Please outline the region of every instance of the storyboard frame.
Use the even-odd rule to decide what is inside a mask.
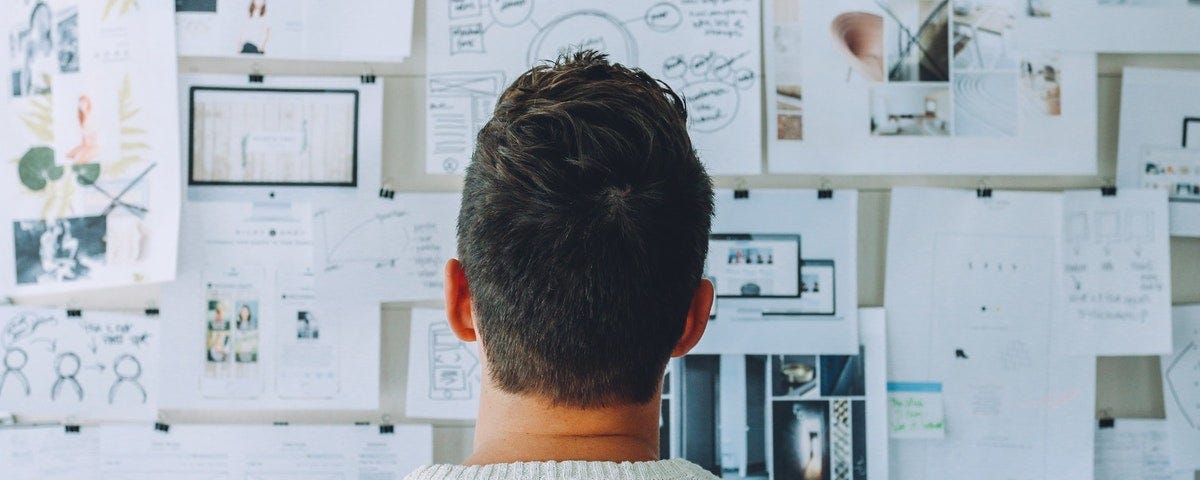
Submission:
[[[296,201],[361,199],[377,196],[381,186],[383,122],[383,82],[368,83],[357,77],[248,76],[217,74],[184,74],[179,77],[179,105],[184,120],[180,125],[182,157],[187,159],[187,167],[181,178],[190,201]],[[246,152],[255,151],[249,171],[238,161],[224,160],[217,178],[193,170],[205,160],[194,158],[198,147],[214,151],[219,148],[222,156],[247,156]],[[289,178],[276,172],[256,173],[261,170],[280,169],[288,156],[313,159],[304,170]],[[334,170],[323,170],[327,153],[341,159]],[[222,98],[212,111],[205,111],[203,99]],[[241,108],[237,101],[263,107]],[[307,100],[304,105],[296,105],[293,99]],[[196,125],[213,127],[193,129]]]
[[[193,86],[189,89],[188,124],[188,185],[302,186],[355,187],[358,183],[359,90],[350,89],[314,89]],[[210,138],[209,131],[224,125],[227,129],[234,122],[236,113],[242,113],[246,124],[254,122],[277,122],[274,130],[242,133],[240,138]],[[226,158],[225,168],[218,168],[214,151],[224,148],[240,153],[240,162],[231,162],[233,155]],[[268,157],[274,160],[274,168],[263,165],[260,171],[247,171],[256,163],[251,156]],[[296,173],[284,174],[278,169],[303,170],[306,165],[309,174],[308,178],[298,178]],[[285,130],[287,120],[298,124],[299,132]],[[234,178],[235,173],[240,173],[242,178]],[[220,137],[215,132],[210,137]]]

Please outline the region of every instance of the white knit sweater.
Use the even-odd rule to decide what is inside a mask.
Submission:
[[[509,463],[478,466],[444,465],[434,465],[421,467],[406,477],[406,480],[589,480],[597,479],[612,480],[710,480],[719,478],[695,464],[681,459],[673,459],[650,462],[588,462],[582,461]]]

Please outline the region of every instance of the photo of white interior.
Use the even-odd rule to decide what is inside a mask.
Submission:
[[[921,84],[907,85],[876,85],[871,91],[871,116],[870,121],[871,133],[876,136],[947,136],[951,134],[953,118],[949,88],[945,84],[925,85]]]

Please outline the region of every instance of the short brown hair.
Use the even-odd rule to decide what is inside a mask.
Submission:
[[[500,97],[492,118],[479,133],[471,165],[467,168],[458,228],[459,250],[492,380],[505,392],[540,395],[555,403],[585,408],[653,400],[671,351],[680,338],[694,293],[701,280],[713,208],[712,183],[690,142],[684,101],[666,85],[640,70],[609,63],[605,55],[586,50],[533,68],[516,79]]]

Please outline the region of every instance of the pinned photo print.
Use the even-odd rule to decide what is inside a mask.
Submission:
[[[107,222],[104,216],[66,218],[48,221],[38,220],[17,221],[13,223],[15,243],[15,260],[17,284],[22,285],[55,282],[67,282],[88,278],[93,270],[105,264]]]
[[[217,13],[217,0],[175,0],[176,12],[209,13]]]
[[[301,339],[318,339],[320,332],[316,319],[312,312],[308,311],[299,311],[297,314],[296,338]]]
[[[947,136],[951,134],[953,121],[950,89],[943,84],[926,85],[920,84],[875,85],[871,90],[870,97],[871,112],[870,125],[871,134],[875,136]]]
[[[771,355],[773,378],[771,379],[772,385],[772,395],[776,397],[800,397],[813,390],[817,385],[817,357],[808,355]]]
[[[832,478],[830,470],[828,401],[787,401],[773,403],[774,437],[774,477],[780,479],[822,480]]]
[[[1027,114],[1042,116],[1062,116],[1061,85],[1062,72],[1060,60],[1052,55],[1038,56],[1024,59],[1020,68],[1021,74],[1020,85],[1023,109]]]
[[[947,0],[892,0],[876,2],[885,10],[884,36],[889,42],[886,52],[889,82],[945,82],[950,80],[949,44],[950,40],[950,18]]]

